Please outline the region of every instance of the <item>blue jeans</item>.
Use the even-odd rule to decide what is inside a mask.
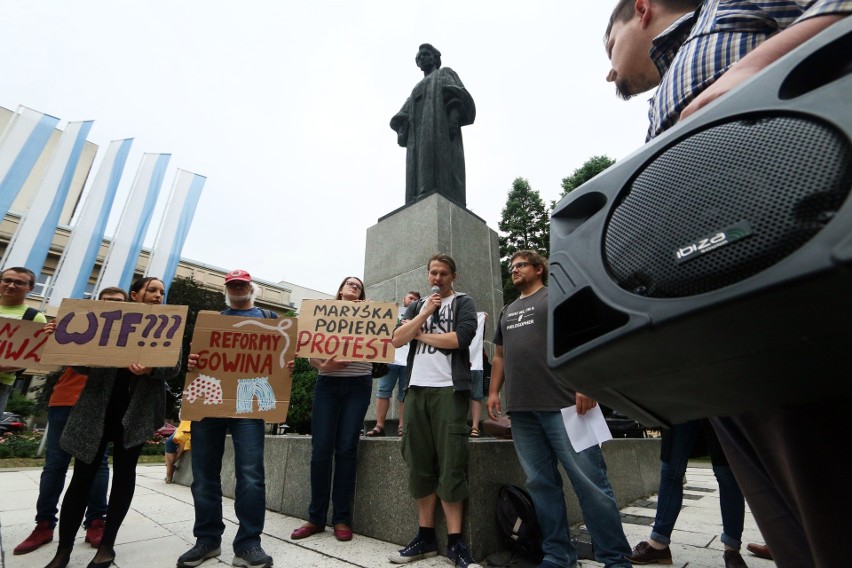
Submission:
[[[372,379],[370,375],[355,377],[335,377],[319,375],[316,381],[311,421],[312,441],[311,472],[311,500],[308,511],[308,521],[315,525],[326,526],[330,493],[333,508],[332,515],[332,524],[352,524],[352,503],[354,495],[358,446],[361,429],[371,397]]]
[[[380,399],[390,399],[392,395],[394,387],[398,384],[397,391],[397,398],[398,402],[403,402],[408,382],[407,366],[401,365],[389,364],[387,374],[379,379],[376,397]]]
[[[577,561],[577,553],[571,542],[562,481],[557,465],[562,464],[578,498],[583,518],[591,536],[597,561],[608,567],[630,567],[631,563],[626,558],[632,552],[622,528],[620,515],[607,474],[606,465],[600,447],[594,446],[579,453],[575,452],[567,435],[561,413],[557,411],[517,411],[511,413],[512,431],[515,448],[527,478],[526,487],[531,495],[542,532],[544,559],[563,567],[573,566]]]
[[[64,486],[68,467],[72,456],[61,448],[59,442],[73,406],[50,406],[48,410],[48,426],[45,447],[45,462],[40,480],[37,508],[36,522],[47,521],[55,528],[57,522],[58,502]],[[89,526],[93,520],[105,518],[107,510],[107,490],[109,479],[109,471],[108,456],[105,452],[100,466],[89,494],[84,523],[85,528]]]
[[[682,506],[683,494],[683,481],[690,454],[702,430],[701,421],[691,421],[686,423],[675,425],[670,429],[667,435],[671,437],[671,448],[668,461],[661,461],[660,482],[656,515],[651,537],[655,541],[668,545],[675,524]],[[720,506],[723,526],[722,543],[734,549],[740,549],[744,522],[744,497],[735,479],[730,466],[714,463],[713,470],[719,485]]]
[[[193,482],[191,487],[195,506],[195,520],[193,532],[198,544],[219,547],[225,527],[222,518],[222,500],[221,471],[226,435],[229,430],[233,440],[236,477],[235,510],[239,525],[232,547],[236,555],[260,545],[265,518],[264,421],[260,419],[230,418],[215,418],[209,417],[192,423],[192,463]]]

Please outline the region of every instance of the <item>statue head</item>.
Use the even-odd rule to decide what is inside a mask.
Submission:
[[[431,52],[434,61],[434,69],[439,69],[441,66],[441,52],[429,43],[424,43],[419,46],[415,61],[419,69],[421,66],[421,55],[425,49]]]

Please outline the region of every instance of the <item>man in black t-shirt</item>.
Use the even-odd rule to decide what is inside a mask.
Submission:
[[[520,290],[520,297],[504,309],[497,322],[494,341],[496,348],[492,363],[488,405],[489,416],[496,421],[501,411],[499,392],[505,380],[507,391],[507,412],[511,415],[513,440],[518,457],[527,477],[526,487],[532,497],[543,538],[542,548],[544,559],[538,568],[555,568],[577,565],[577,551],[571,542],[561,477],[556,466],[562,464],[578,497],[584,520],[592,538],[596,559],[608,568],[633,566],[627,558],[631,551],[622,528],[619,512],[609,480],[601,448],[595,445],[578,453],[572,448],[560,409],[575,405],[581,416],[598,404],[594,400],[572,391],[552,374],[546,359],[548,304],[548,290],[544,283],[548,273],[547,260],[535,251],[523,250],[511,257],[510,270],[513,284]]]

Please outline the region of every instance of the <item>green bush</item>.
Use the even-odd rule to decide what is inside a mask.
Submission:
[[[6,433],[0,436],[0,458],[31,458],[35,457],[42,438],[42,432],[24,432],[20,433]]]
[[[30,417],[38,411],[38,404],[37,400],[31,399],[21,394],[17,391],[13,391],[8,400],[6,411],[11,413],[18,414],[25,418]]]
[[[291,399],[288,414],[287,423],[290,427],[290,432],[302,434],[310,433],[312,405],[317,372],[309,363],[307,359],[297,357],[292,375]]]

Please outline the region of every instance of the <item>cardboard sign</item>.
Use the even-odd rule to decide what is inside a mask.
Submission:
[[[43,348],[49,336],[43,332],[46,324],[27,320],[20,320],[0,317],[0,366],[15,367],[48,371],[58,368],[41,364],[41,356]]]
[[[217,312],[202,311],[198,314],[192,340],[192,352],[199,354],[198,364],[186,377],[181,406],[181,420],[198,420],[207,417],[259,418],[271,423],[285,423],[289,405],[292,381],[286,362],[295,359],[296,318],[263,319],[221,315]]]
[[[377,302],[369,301],[355,302],[340,300],[303,300],[299,320],[300,331],[298,336],[297,353],[299,357],[311,357],[327,359],[333,356],[339,361],[393,362],[395,350],[390,341],[397,323],[397,304],[390,302]]]
[[[90,300],[75,300],[63,299],[56,318],[56,330],[45,345],[42,362],[46,364],[125,368],[133,363],[149,367],[171,367],[177,364],[180,353],[188,306],[152,305],[129,302],[109,302]]]

